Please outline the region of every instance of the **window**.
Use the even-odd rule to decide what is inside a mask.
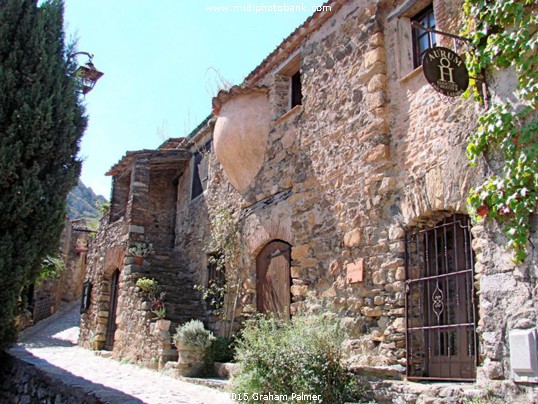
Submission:
[[[436,35],[433,33],[429,33],[417,28],[413,28],[413,58],[414,68],[419,67],[422,63],[423,56],[426,50],[435,46],[436,44]],[[426,28],[435,29],[435,21],[433,5],[431,4],[413,17],[411,18],[411,22],[416,22]]]
[[[205,298],[208,310],[216,314],[223,308],[226,289],[225,258],[222,253],[215,253],[208,256],[208,265],[207,263],[208,277],[207,288],[205,294]]]
[[[291,110],[298,106],[302,105],[303,98],[302,89],[302,79],[300,69],[301,61],[301,57],[300,53],[296,53],[287,60],[275,75],[274,91],[272,93],[272,103],[275,107],[275,119],[285,115]]]
[[[193,173],[192,178],[191,196],[191,200],[202,194],[207,188],[208,181],[209,177],[209,154],[211,150],[211,143],[209,140],[202,149],[198,150],[194,155]]]
[[[291,108],[289,109],[293,108],[298,105],[302,105],[302,99],[301,80],[301,76],[300,71],[297,71],[296,73],[291,76],[291,90],[290,92]]]

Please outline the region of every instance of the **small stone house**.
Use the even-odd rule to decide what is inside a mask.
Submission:
[[[154,356],[149,347],[149,310],[141,306],[140,292],[134,284],[141,275],[156,278],[166,291],[167,318],[177,325],[191,318],[201,318],[222,335],[239,328],[241,320],[257,311],[291,315],[313,295],[330,300],[350,331],[349,353],[356,370],[413,380],[482,381],[511,380],[509,332],[537,327],[537,259],[533,249],[538,240],[534,217],[528,260],[521,266],[513,265],[501,229],[493,222],[472,224],[465,204],[469,189],[483,179],[487,167],[470,168],[465,153],[468,137],[474,131],[480,106],[465,98],[444,99],[424,79],[419,55],[434,43],[452,48],[452,40],[442,36],[415,35],[410,23],[415,20],[437,30],[457,33],[461,26],[462,0],[333,0],[303,23],[252,71],[241,85],[222,91],[213,99],[213,113],[185,139],[171,139],[158,149],[130,152],[107,173],[114,177],[110,216],[104,219],[90,258],[89,275],[94,285],[90,307],[82,317],[81,343],[113,350],[114,355],[149,363]],[[232,219],[234,231],[217,235],[236,239],[233,261],[234,278],[225,303],[226,316],[215,319],[193,286],[217,280],[211,257],[224,253],[208,247],[220,225],[215,220],[225,210]],[[487,79],[492,97],[506,97],[516,84],[508,71]],[[127,252],[134,241],[152,243],[155,251],[139,266]]]
[[[17,320],[21,330],[46,318],[57,312],[62,302],[72,302],[80,299],[86,268],[86,258],[92,230],[90,230],[86,219],[78,219],[70,220],[66,217],[63,231],[60,238],[60,249],[58,257],[62,260],[65,266],[65,270],[48,279],[39,279],[29,287],[26,293],[28,308]]]

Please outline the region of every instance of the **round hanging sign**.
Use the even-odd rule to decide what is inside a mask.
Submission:
[[[449,49],[444,47],[434,47],[429,49],[424,53],[422,66],[425,78],[435,90],[446,96],[455,97],[464,93],[469,84],[469,77],[468,72],[462,59],[456,53]]]

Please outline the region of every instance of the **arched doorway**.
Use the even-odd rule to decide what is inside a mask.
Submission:
[[[114,345],[114,337],[116,329],[116,314],[117,310],[118,290],[120,270],[115,270],[111,277],[110,284],[110,292],[109,309],[106,334],[105,347],[106,350],[112,350]]]
[[[278,240],[274,240],[267,244],[258,255],[256,260],[257,274],[257,308],[260,313],[273,313],[282,318],[289,318],[290,314],[291,292],[290,293],[291,279],[290,273],[291,253],[291,245],[285,242]]]

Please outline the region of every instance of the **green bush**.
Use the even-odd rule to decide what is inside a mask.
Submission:
[[[247,398],[252,402],[262,394],[282,395],[286,395],[289,402],[308,402],[311,400],[298,400],[296,395],[292,400],[292,394],[319,395],[324,403],[341,403],[360,400],[365,394],[365,388],[359,384],[354,376],[343,364],[342,344],[346,336],[341,322],[336,318],[319,314],[297,314],[290,322],[268,317],[263,317],[248,321],[237,344],[236,357],[240,365],[240,370],[233,382],[233,392]]]
[[[211,345],[215,339],[213,333],[205,328],[203,323],[199,320],[192,320],[177,328],[176,332],[173,338],[176,345],[182,345],[197,349],[207,350]]]
[[[234,360],[234,341],[224,337],[217,336],[213,342],[209,350],[208,355],[208,359],[212,362],[222,362],[220,363],[230,362]]]
[[[48,255],[43,261],[40,272],[36,281],[36,283],[39,287],[44,282],[51,280],[53,281],[58,280],[63,273],[66,272],[67,268],[63,259],[59,255],[55,256]]]

